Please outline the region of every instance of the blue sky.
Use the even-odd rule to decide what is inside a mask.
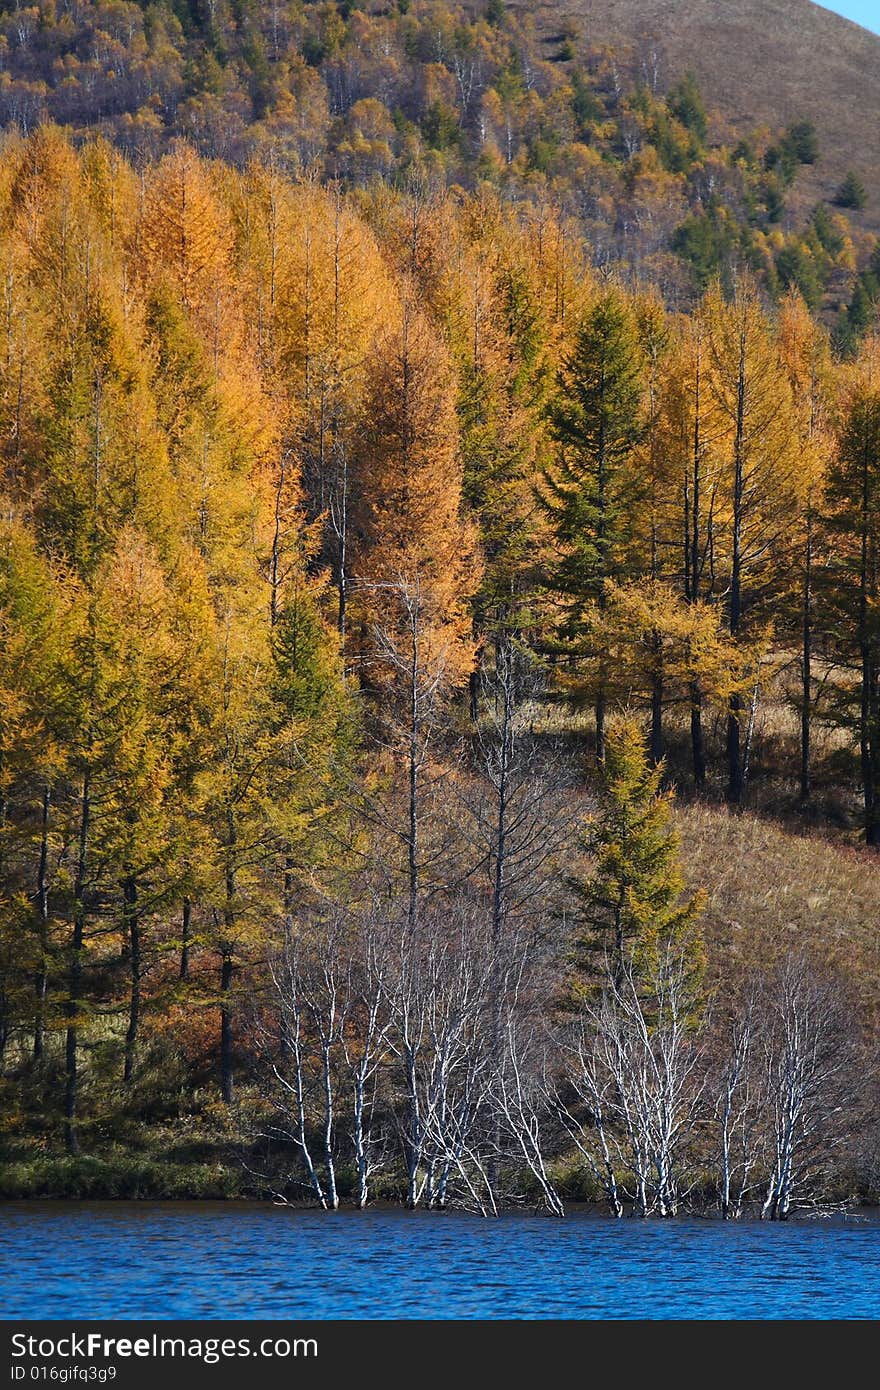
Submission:
[[[826,8],[837,12],[880,34],[880,0],[834,0],[817,0]]]

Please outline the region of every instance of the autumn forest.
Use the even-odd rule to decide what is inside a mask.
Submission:
[[[690,1208],[784,1219],[796,1210],[876,1200],[880,1178],[876,1081],[880,1026],[880,335],[880,245],[848,220],[866,189],[843,169],[840,197],[797,220],[784,201],[816,151],[810,124],[733,138],[687,78],[667,88],[562,34],[550,61],[499,4],[475,20],[420,4],[383,17],[338,5],[274,10],[275,44],[223,8],[199,71],[184,66],[195,19],[121,3],[113,9],[130,110],[79,111],[82,53],[60,88],[35,76],[63,25],[97,23],[97,5],[32,28],[27,72],[1,74],[8,123],[0,155],[0,1184],[4,1196],[267,1196],[329,1207],[383,1200],[492,1213],[518,1203],[561,1216],[571,1200],[664,1218]]]

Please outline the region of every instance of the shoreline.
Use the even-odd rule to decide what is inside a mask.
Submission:
[[[278,1202],[254,1197],[192,1198],[143,1197],[139,1198],[1,1197],[0,1214],[10,1210],[51,1212],[73,1207],[81,1211],[154,1211],[158,1208],[177,1214],[237,1213],[290,1213],[298,1216],[308,1214],[329,1218],[345,1216],[361,1217],[398,1215],[402,1218],[466,1218],[488,1223],[511,1218],[532,1218],[554,1225],[560,1220],[532,1204],[512,1205],[499,1208],[496,1217],[487,1217],[474,1210],[462,1207],[434,1208],[409,1208],[401,1202],[378,1199],[361,1208],[343,1202],[336,1210],[323,1210],[315,1202]],[[653,1214],[641,1218],[628,1208],[620,1218],[614,1216],[604,1204],[579,1201],[566,1203],[564,1219],[595,1219],[605,1223],[630,1225],[644,1223],[663,1226],[688,1223],[728,1225],[732,1228],[747,1226],[816,1225],[841,1224],[880,1225],[880,1204],[868,1203],[818,1210],[803,1209],[794,1211],[783,1221],[762,1220],[758,1206],[745,1210],[741,1216],[725,1220],[717,1207],[687,1208],[668,1218]]]

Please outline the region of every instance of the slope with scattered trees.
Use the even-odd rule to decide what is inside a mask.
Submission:
[[[590,260],[659,286],[668,302],[682,304],[719,274],[728,279],[744,266],[761,277],[773,295],[795,286],[851,346],[874,316],[878,294],[873,279],[859,281],[875,246],[879,200],[868,140],[851,133],[846,113],[854,109],[833,63],[849,51],[863,102],[877,89],[869,35],[839,20],[840,29],[808,48],[833,70],[824,85],[805,75],[803,23],[824,14],[808,3],[782,4],[778,26],[753,11],[691,5],[666,6],[656,17],[620,4],[562,22],[556,6],[539,12],[496,4],[461,7],[425,0],[388,7],[348,3],[195,6],[89,2],[82,5],[0,9],[0,122],[25,133],[47,121],[109,137],[135,162],[156,156],[181,135],[207,155],[243,166],[256,157],[277,167],[364,188],[384,180],[463,188],[492,187],[513,200],[563,206],[590,242]],[[709,109],[684,55],[691,54],[714,109]],[[755,58],[751,45],[762,34],[772,52]],[[834,99],[829,111],[816,98],[827,87]],[[780,42],[790,46],[783,62],[775,57]],[[725,55],[719,72],[710,55]],[[662,37],[650,38],[655,17]]]
[[[878,993],[874,884],[880,825],[880,343],[870,329],[833,334],[770,263],[722,262],[682,289],[661,242],[642,262],[601,256],[600,220],[564,195],[564,172],[521,161],[514,174],[472,179],[478,153],[421,132],[407,177],[324,177],[254,146],[245,159],[206,158],[167,131],[132,163],[115,142],[42,124],[6,138],[0,162],[0,463],[0,1077],[6,1193],[273,1193],[330,1207],[383,1194],[420,1206],[466,1205],[488,1214],[526,1197],[558,1215],[572,1194],[666,1218],[692,1202],[781,1220],[802,1205],[876,1196]],[[669,191],[711,164],[697,90],[687,81],[663,99],[635,90],[600,141],[635,132],[625,161],[602,146],[582,157],[618,190],[643,176]],[[798,123],[741,178],[767,190],[772,169],[810,155],[811,129]],[[500,42],[497,8],[466,39]]]

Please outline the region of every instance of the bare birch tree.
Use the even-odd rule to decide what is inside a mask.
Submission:
[[[560,1218],[564,1216],[564,1205],[553,1180],[549,1165],[550,1140],[547,1132],[552,1113],[543,1079],[547,1069],[545,1042],[539,1031],[540,1020],[526,1006],[522,994],[522,970],[506,982],[502,1020],[503,1051],[493,1075],[492,1100],[496,1115],[497,1131],[511,1142],[511,1156],[524,1165],[534,1180],[549,1213]]]
[[[350,961],[347,982],[349,1027],[343,1027],[340,1038],[341,1051],[352,1100],[351,1131],[356,1176],[355,1203],[360,1210],[368,1204],[370,1179],[375,1167],[376,1137],[374,1133],[374,1120],[379,1079],[388,1062],[390,1022],[387,1006],[387,985],[391,964],[387,932],[375,909],[361,922],[357,957]]]
[[[556,1091],[558,1110],[566,1130],[605,1193],[611,1212],[622,1216],[624,1195],[631,1201],[636,1215],[676,1216],[687,1168],[687,1149],[694,1132],[702,1093],[698,1036],[694,1027],[692,973],[683,954],[670,947],[660,957],[649,979],[635,974],[630,963],[621,971],[608,970],[606,986],[597,999],[586,1002],[572,1042],[565,1048],[563,1084]]]
[[[850,1057],[841,998],[831,982],[820,977],[803,955],[788,955],[773,976],[762,1001],[762,1052],[769,1131],[769,1175],[761,1210],[762,1219],[785,1220],[796,1206],[810,1203],[833,1150],[846,1130],[845,1117],[851,1098],[846,1072]]]
[[[495,1201],[487,1183],[477,1135],[488,1092],[485,1019],[491,961],[473,919],[455,907],[435,908],[416,932],[403,931],[394,977],[388,990],[392,1026],[388,1042],[398,1061],[404,1104],[399,1120],[407,1183],[407,1204],[442,1207],[447,1204],[452,1176],[456,1173],[479,1208],[495,1210]]]
[[[314,1154],[313,1096],[315,1077],[313,1041],[309,1030],[310,1009],[300,944],[291,940],[282,958],[269,963],[279,1007],[278,1036],[264,1035],[261,1041],[269,1059],[269,1068],[276,1084],[272,1099],[275,1119],[268,1129],[268,1137],[290,1143],[299,1151],[310,1187],[320,1207],[326,1210],[336,1207],[335,1184],[323,1178]],[[333,1119],[332,1110],[325,1115],[324,1134],[332,1136]]]
[[[762,1153],[764,1100],[757,1060],[759,1022],[757,1000],[753,986],[746,990],[721,1042],[721,1061],[715,1088],[718,1131],[718,1197],[723,1219],[737,1219],[742,1215],[746,1201],[758,1184]]]

